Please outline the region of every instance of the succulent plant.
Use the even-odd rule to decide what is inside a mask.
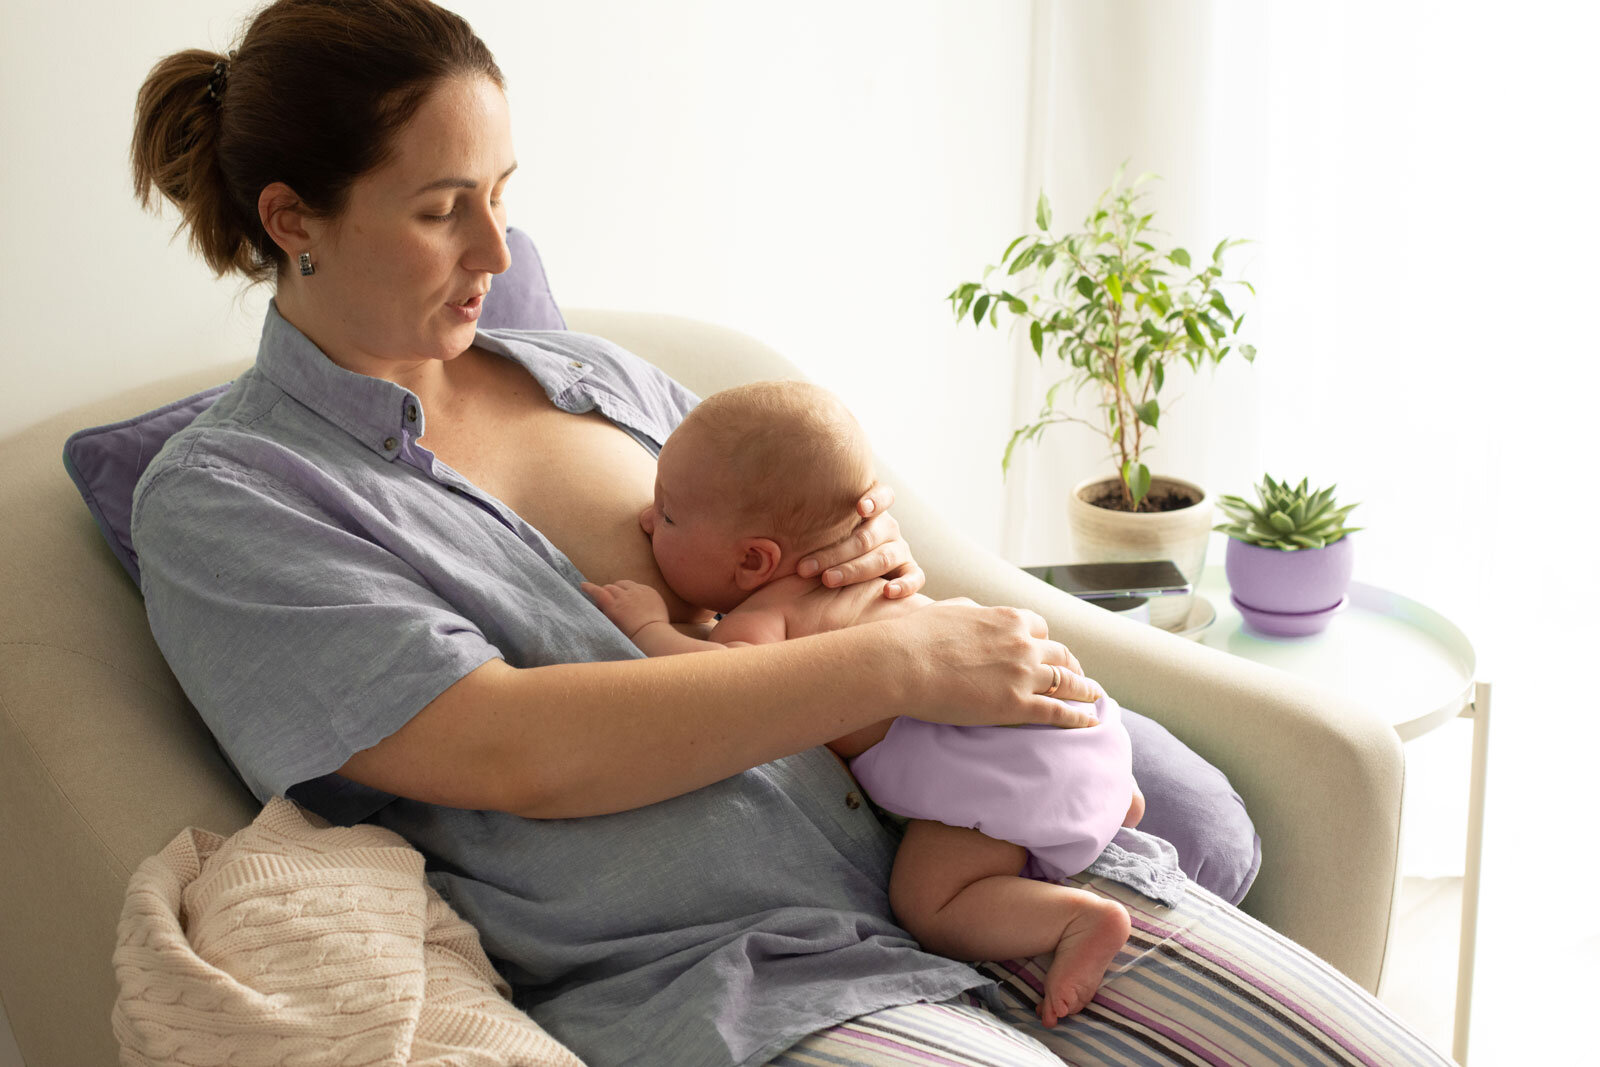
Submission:
[[[1296,488],[1265,475],[1265,483],[1255,487],[1259,504],[1253,504],[1237,496],[1226,495],[1219,498],[1218,505],[1233,521],[1213,528],[1244,542],[1262,547],[1288,551],[1323,548],[1360,529],[1344,526],[1345,517],[1359,504],[1337,507],[1334,495],[1335,486],[1308,493],[1306,478]]]

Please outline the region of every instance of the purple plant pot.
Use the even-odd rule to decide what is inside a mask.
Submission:
[[[1230,537],[1225,556],[1225,571],[1234,599],[1252,610],[1257,628],[1267,630],[1273,615],[1302,617],[1285,621],[1291,628],[1273,632],[1305,634],[1306,616],[1321,615],[1319,631],[1335,613],[1331,610],[1341,604],[1348,590],[1355,564],[1351,534],[1324,548],[1287,551],[1265,548]]]

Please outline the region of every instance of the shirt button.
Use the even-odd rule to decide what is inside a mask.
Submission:
[[[845,804],[848,809],[853,811],[859,809],[862,803],[863,799],[860,793],[855,791],[850,791],[845,798]]]
[[[414,405],[408,405],[406,409],[406,418],[408,422],[416,422],[418,418],[418,408]]]
[[[574,369],[583,369],[584,366],[585,365],[578,361],[570,361],[569,366]]]
[[[393,450],[397,447],[398,442],[393,436],[385,439],[383,446],[386,451]]]

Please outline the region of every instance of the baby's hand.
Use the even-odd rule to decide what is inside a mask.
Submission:
[[[584,581],[581,587],[607,617],[630,638],[647,625],[654,622],[669,622],[668,609],[661,595],[651,586],[628,580],[623,580],[603,586]]]

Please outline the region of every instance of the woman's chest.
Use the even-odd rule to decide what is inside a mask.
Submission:
[[[622,578],[659,581],[649,543],[637,524],[639,513],[651,501],[655,475],[655,458],[627,433],[597,413],[573,414],[557,409],[537,387],[513,395],[486,395],[480,403],[456,408],[437,421],[430,412],[424,445],[474,486],[503,503],[557,546],[590,581],[607,582]]]

